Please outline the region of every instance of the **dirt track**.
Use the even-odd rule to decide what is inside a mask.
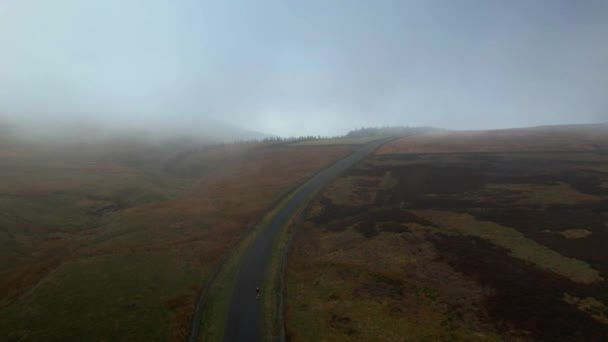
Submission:
[[[347,157],[320,172],[296,190],[290,199],[256,238],[246,252],[239,270],[234,288],[224,337],[224,341],[260,341],[260,301],[256,299],[255,291],[256,287],[262,287],[265,276],[266,267],[270,261],[272,253],[271,249],[273,242],[280,230],[297,210],[312,194],[319,190],[330,181],[355,164],[386,141],[382,140],[370,143],[362,147]]]

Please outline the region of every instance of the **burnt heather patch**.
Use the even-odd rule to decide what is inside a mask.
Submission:
[[[608,243],[608,169],[605,156],[600,151],[575,153],[541,152],[529,153],[388,154],[372,156],[342,176],[365,181],[351,182],[352,196],[373,196],[373,200],[363,203],[333,203],[331,194],[322,194],[296,238],[289,274],[297,279],[297,289],[288,289],[288,301],[302,310],[291,325],[287,319],[290,336],[309,336],[301,331],[304,323],[316,326],[318,336],[328,328],[332,337],[364,340],[380,330],[388,340],[395,336],[440,340],[503,339],[560,341],[565,340],[608,341],[608,253],[604,250]],[[577,282],[550,268],[538,267],[549,261],[533,259],[548,253],[539,250],[546,247],[564,257],[581,261],[599,272],[600,276],[593,282]],[[495,244],[503,235],[490,236],[492,227],[497,227],[496,234],[504,234],[508,229],[523,234],[513,247],[525,258],[515,258],[511,250]],[[484,234],[474,236],[452,227],[460,217],[472,217]],[[324,292],[341,294],[331,296],[331,301],[302,306],[302,297],[313,301],[315,284],[322,284]],[[350,275],[332,283],[325,281],[321,275],[327,272]],[[426,216],[434,211],[446,212],[445,218]],[[577,238],[567,238],[573,232],[587,232]],[[387,326],[387,322],[403,325],[398,329]]]
[[[572,340],[603,341],[608,339],[608,327],[597,321],[574,306],[563,300],[565,292],[580,297],[603,297],[608,290],[605,286],[582,286],[551,273],[545,272],[522,261],[509,257],[508,251],[479,238],[460,236],[448,236],[441,234],[434,234],[432,240],[440,254],[440,258],[460,272],[474,279],[482,285],[495,289],[494,293],[486,298],[483,304],[488,313],[499,323],[501,329],[507,331],[514,326],[530,333],[533,338],[551,341],[568,341]]]

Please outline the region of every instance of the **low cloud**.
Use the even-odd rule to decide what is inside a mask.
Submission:
[[[0,3],[0,111],[2,118],[20,121],[97,122],[109,127],[173,127],[170,131],[191,130],[198,126],[192,122],[220,122],[278,135],[341,134],[356,127],[374,125],[414,125],[464,129],[608,121],[608,103],[604,92],[608,87],[608,4],[604,1],[538,1],[532,2],[436,1],[384,1],[370,2],[294,1],[236,2],[160,1],[48,2],[11,0]]]

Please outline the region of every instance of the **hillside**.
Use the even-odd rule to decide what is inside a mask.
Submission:
[[[608,133],[606,125],[582,125],[489,131],[443,132],[401,138],[383,146],[376,153],[332,183],[309,207],[303,222],[297,228],[287,274],[286,311],[287,336],[291,341],[329,340],[368,341],[428,340],[459,341],[482,340],[574,340],[599,341],[608,339],[608,252]]]
[[[197,296],[212,269],[231,245],[286,191],[320,169],[349,152],[350,147],[305,147],[252,144],[201,145],[194,143],[153,143],[139,138],[104,142],[45,144],[5,141],[0,144],[0,291],[0,331],[7,340],[169,340],[182,341],[186,337]]]

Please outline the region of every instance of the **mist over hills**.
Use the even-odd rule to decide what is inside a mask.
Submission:
[[[0,139],[4,140],[8,139],[28,142],[63,143],[94,143],[121,140],[139,140],[160,143],[180,141],[190,141],[198,143],[222,143],[239,141],[260,140],[274,136],[269,134],[243,128],[237,125],[211,119],[185,119],[181,117],[175,120],[169,120],[151,119],[137,122],[133,121],[120,124],[109,124],[101,121],[85,120],[66,120],[46,118],[34,118],[6,119],[0,118]]]
[[[238,125],[208,118],[178,117],[171,119],[150,118],[145,120],[116,122],[110,123],[102,120],[54,118],[29,117],[0,117],[0,141],[6,141],[34,143],[83,144],[108,143],[129,143],[129,142],[188,145],[212,144],[248,141],[278,141],[294,139],[306,140],[306,136],[294,137],[282,137],[271,132],[260,132]],[[607,132],[608,122],[591,124],[549,125],[543,126],[519,127],[484,130],[451,130],[437,127],[425,126],[379,126],[363,127],[344,132],[343,136],[349,138],[380,136],[400,136],[447,132],[459,132],[466,135],[484,133],[482,134],[499,136],[512,131],[534,131],[553,134],[602,136]],[[321,135],[310,135],[311,139],[318,139]]]

